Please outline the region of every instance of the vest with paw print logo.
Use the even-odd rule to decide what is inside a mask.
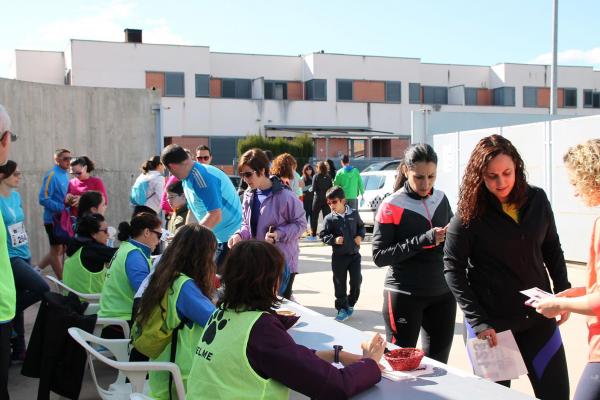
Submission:
[[[274,379],[266,379],[257,374],[252,368],[246,355],[246,351],[251,330],[254,325],[264,312],[258,311],[250,311],[236,312],[232,310],[217,309],[213,314],[206,325],[202,336],[196,348],[192,368],[188,377],[187,398],[192,400],[205,399],[287,399],[289,395],[289,389]]]

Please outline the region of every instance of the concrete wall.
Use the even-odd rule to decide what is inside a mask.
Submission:
[[[155,119],[151,105],[160,103],[160,98],[157,94],[147,90],[90,88],[48,85],[11,80],[0,79],[0,103],[6,107],[12,119],[12,130],[19,136],[18,141],[12,144],[10,158],[16,161],[23,172],[20,191],[23,198],[26,223],[33,255],[33,262],[37,262],[48,250],[48,241],[43,227],[42,208],[38,203],[38,195],[43,175],[53,166],[53,152],[55,148],[65,147],[71,150],[73,155],[87,155],[96,163],[97,169],[95,174],[103,179],[109,199],[107,217],[109,224],[116,227],[119,222],[129,218],[131,209],[128,203],[130,187],[139,172],[139,166],[154,153],[156,140]]]
[[[435,135],[433,144],[438,156],[438,170],[436,186],[445,192],[454,208],[458,201],[458,192],[463,173],[473,148],[481,138],[494,134],[500,134],[511,140],[519,152],[525,164],[528,182],[545,190],[551,202],[561,243],[566,259],[586,263],[589,253],[589,240],[594,220],[600,216],[600,209],[585,206],[580,199],[575,197],[573,188],[570,184],[562,158],[569,147],[589,139],[600,137],[600,116],[589,116],[511,126],[457,132]]]

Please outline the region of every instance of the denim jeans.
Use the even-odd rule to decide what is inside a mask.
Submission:
[[[13,341],[13,353],[23,352],[25,349],[24,310],[41,300],[44,292],[49,291],[49,287],[43,277],[34,270],[27,260],[17,257],[10,258],[15,283],[16,291],[16,313],[13,322],[13,327],[17,336]]]

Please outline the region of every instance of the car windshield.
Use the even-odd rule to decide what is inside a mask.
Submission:
[[[398,167],[400,163],[401,162],[392,162],[384,166],[382,170],[396,170]]]
[[[364,172],[373,171],[377,171],[381,169],[385,163],[386,162],[377,162],[366,167],[363,171]]]
[[[363,183],[365,188],[365,191],[372,190],[378,190],[382,188],[384,186],[385,182],[385,176],[383,175],[371,175],[363,178]]]

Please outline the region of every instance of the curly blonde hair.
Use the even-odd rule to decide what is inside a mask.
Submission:
[[[600,139],[592,139],[582,143],[578,144],[568,149],[563,158],[566,168],[570,173],[571,183],[576,189],[578,193],[584,200],[588,204],[594,206],[600,204]]]
[[[273,161],[271,166],[270,173],[279,177],[289,179],[294,179],[294,172],[297,167],[297,163],[295,159],[290,153],[284,153],[277,156]]]

